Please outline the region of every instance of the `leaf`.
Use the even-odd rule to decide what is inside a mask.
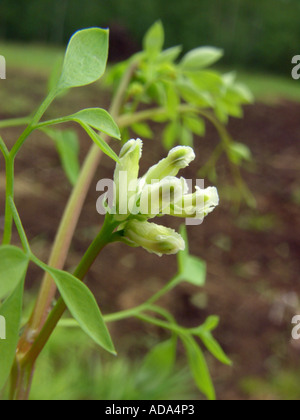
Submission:
[[[178,261],[179,273],[180,281],[186,281],[190,283],[199,287],[205,286],[206,278],[206,262],[197,257],[189,255],[189,246],[187,232],[186,228],[183,224],[180,229],[180,233],[186,244],[185,250],[178,253]]]
[[[204,355],[194,339],[188,334],[181,334],[180,336],[186,349],[190,367],[191,372],[194,378],[196,384],[200,391],[210,400],[215,400],[216,398],[214,387],[211,378]]]
[[[182,126],[181,128],[180,139],[180,144],[184,146],[186,146],[193,147],[194,143],[193,140],[193,136],[192,132],[188,129],[186,127]]]
[[[171,119],[176,117],[178,113],[178,109],[180,104],[180,99],[174,85],[169,83],[170,84],[166,84],[166,92],[167,104],[168,115],[169,115]]]
[[[106,67],[108,55],[108,51],[109,31],[98,28],[91,28],[76,32],[72,37],[68,45],[64,61],[62,73],[58,86],[58,90],[63,90],[69,88],[82,86],[90,84],[99,79],[104,73]]]
[[[244,114],[241,106],[237,104],[235,104],[227,100],[227,98],[224,98],[223,103],[227,113],[229,115],[236,118],[242,118]]]
[[[185,225],[181,225],[179,231],[179,232],[183,239],[185,243],[185,249],[177,254],[177,260],[179,273],[182,273],[184,270],[186,260],[189,255],[189,243],[186,226]]]
[[[165,108],[167,101],[165,85],[165,84],[159,80],[155,83],[153,83],[151,87],[148,90],[149,95],[150,93],[150,97],[160,105]]]
[[[252,159],[252,154],[249,148],[249,147],[244,144],[236,142],[235,142],[230,145],[229,152],[230,158],[232,162],[238,165],[240,165],[244,159],[246,161],[251,161]]]
[[[90,109],[86,109],[79,112],[70,116],[69,118],[79,123],[83,123],[90,126],[95,129],[104,133],[112,137],[120,140],[121,136],[119,128],[113,119],[108,112],[103,109],[97,108],[92,108]]]
[[[131,126],[132,130],[139,136],[142,138],[145,138],[152,139],[154,135],[149,125],[144,123],[136,123]]]
[[[59,58],[54,64],[49,77],[48,82],[47,88],[49,93],[54,90],[55,90],[57,86],[61,76],[62,60],[62,58]]]
[[[219,99],[216,101],[215,108],[215,113],[217,117],[222,123],[226,125],[228,122],[228,115],[227,108],[223,102],[223,101]]]
[[[187,71],[197,71],[210,66],[219,60],[223,55],[223,50],[217,48],[211,47],[201,47],[193,50],[186,54],[183,58],[181,62],[181,66],[182,70]]]
[[[48,131],[55,143],[61,160],[62,166],[70,182],[73,187],[76,183],[80,172],[79,153],[79,140],[76,131],[72,130],[66,130],[62,131],[52,131]]]
[[[11,246],[2,246],[0,249],[0,301],[14,291],[17,286],[22,280],[27,270],[29,259],[24,253],[21,249]]]
[[[195,134],[199,136],[203,136],[205,135],[206,127],[205,122],[203,119],[196,116],[185,116],[184,118],[184,122],[185,126]]]
[[[201,327],[204,330],[209,332],[214,330],[218,327],[220,320],[221,319],[217,316],[209,316]]]
[[[82,122],[80,122],[80,124],[85,130],[90,137],[94,142],[104,153],[115,161],[118,162],[119,159],[117,155],[103,139],[88,125]]]
[[[79,324],[83,331],[87,333],[97,344],[109,352],[115,355],[116,353],[109,333],[95,298],[86,285],[69,273],[50,268],[51,267],[42,267],[52,276],[64,301],[73,317]]]
[[[23,293],[25,274],[20,283],[12,294],[0,307],[0,316],[4,317],[6,324],[6,340],[0,340],[0,391],[4,386],[8,378],[13,365],[19,338],[19,332],[21,320]]]
[[[142,369],[143,369],[147,372],[153,372],[156,378],[163,379],[167,377],[171,373],[175,363],[176,355],[177,340],[172,337],[171,339],[157,345],[149,352],[145,358]]]
[[[174,46],[176,47],[172,47],[161,52],[161,53],[157,61],[159,63],[166,63],[173,62],[178,58],[182,51],[182,46]]]
[[[241,104],[250,104],[254,102],[254,99],[252,94],[250,90],[245,86],[243,84],[235,83],[234,85],[230,86],[227,90],[226,95],[226,99],[230,100],[232,103]]]
[[[252,93],[248,87],[243,84],[237,83],[230,89],[232,89],[232,93],[235,93],[240,103],[250,104],[254,102],[254,97]]]
[[[169,150],[174,146],[178,138],[180,127],[178,123],[179,122],[174,121],[167,125],[163,133],[163,144],[166,149]]]
[[[205,285],[206,279],[206,262],[196,257],[188,255],[185,260],[183,272],[181,274],[182,280],[183,280],[192,284],[196,286],[201,287]]]
[[[206,347],[213,356],[222,363],[229,366],[232,366],[232,362],[227,356],[219,344],[214,338],[210,332],[206,332],[202,331],[199,335],[199,336]]]
[[[158,21],[151,27],[145,36],[143,43],[144,49],[149,57],[150,58],[154,58],[159,55],[159,54],[162,50],[164,43],[164,29],[161,21]]]
[[[191,81],[187,79],[182,79],[176,83],[176,85],[182,97],[186,102],[194,104],[200,107],[213,107],[214,103],[214,102],[210,94],[201,90]]]
[[[218,95],[220,94],[220,90],[223,88],[224,82],[220,74],[214,71],[208,70],[204,70],[197,72],[189,73],[189,78],[198,89],[209,92],[212,94],[216,94]]]

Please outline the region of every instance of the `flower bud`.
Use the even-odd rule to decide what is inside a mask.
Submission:
[[[126,143],[121,150],[118,163],[117,163],[114,175],[115,189],[116,187],[115,196],[116,215],[125,215],[118,218],[125,219],[128,213],[128,201],[136,192],[139,170],[139,163],[142,153],[143,142],[139,139],[137,140],[131,140]]]
[[[181,169],[183,169],[189,165],[195,158],[195,153],[191,147],[183,146],[179,146],[172,149],[169,153],[167,157],[159,162],[158,164],[151,167],[144,177],[146,184],[151,184],[151,180],[161,180],[166,177],[175,177]]]
[[[182,196],[188,192],[188,186],[186,180],[183,178],[167,177],[158,182],[153,182],[153,179],[151,184],[146,184],[142,189],[140,197],[140,213],[144,215],[148,215],[152,217],[159,215],[170,214],[171,210],[175,203],[179,201]]]
[[[146,250],[151,253],[157,254],[158,256],[175,254],[185,249],[185,243],[180,234],[169,228],[145,221],[131,220],[126,225],[124,231],[125,235],[133,245],[141,246]]]
[[[188,218],[202,219],[212,212],[219,203],[219,198],[217,189],[214,187],[210,187],[205,189],[201,189],[197,186],[195,194],[189,194],[182,197],[174,206],[172,213],[173,216]]]

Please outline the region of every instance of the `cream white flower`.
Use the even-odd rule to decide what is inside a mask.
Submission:
[[[172,229],[145,221],[131,220],[126,225],[124,231],[126,237],[134,245],[143,247],[146,250],[151,253],[157,254],[158,256],[175,254],[185,249],[185,243],[181,235],[176,232]]]
[[[128,203],[129,199],[136,194],[136,189],[138,184],[139,166],[139,162],[142,155],[143,142],[139,139],[137,140],[131,140],[126,143],[121,150],[119,157],[119,162],[117,163],[114,175],[115,191],[115,206],[117,215],[116,220],[124,220],[129,216]]]
[[[219,205],[219,197],[217,189],[214,187],[210,187],[205,189],[201,189],[197,186],[194,194],[183,195],[174,205],[171,214],[178,217],[202,219],[205,217],[215,209],[215,207]]]
[[[149,215],[149,218],[164,214],[170,214],[171,208],[172,203],[176,203],[180,200],[182,196],[188,192],[188,186],[186,180],[183,178],[177,178],[173,176],[169,176],[161,180],[161,181],[150,184],[146,184],[141,190],[140,195],[140,213],[144,215]]]
[[[115,208],[116,212],[115,219],[123,224],[119,228],[122,232],[124,241],[134,246],[141,246],[148,251],[160,255],[171,255],[185,249],[185,243],[182,237],[172,229],[146,221],[159,215],[169,215],[187,218],[201,219],[214,210],[219,203],[219,199],[217,189],[213,187],[201,189],[197,186],[194,194],[188,194],[188,185],[186,179],[176,177],[179,171],[189,165],[195,158],[195,154],[192,148],[179,146],[171,150],[166,158],[150,168],[142,178],[138,178],[139,174],[139,163],[142,152],[142,141],[138,139],[127,142],[120,152],[120,160],[116,167],[114,179],[116,184],[116,201]]]
[[[151,180],[155,180],[159,181],[169,176],[176,176],[180,170],[186,168],[195,158],[195,154],[192,148],[183,146],[179,146],[172,149],[168,154],[167,158],[163,159],[157,164],[150,168],[143,178],[146,184],[151,184]]]

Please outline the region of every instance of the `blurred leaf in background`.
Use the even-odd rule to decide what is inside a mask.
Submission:
[[[195,390],[188,370],[179,366],[170,371],[167,366],[174,363],[167,356],[174,351],[174,346],[170,341],[160,344],[151,351],[145,358],[135,358],[135,362],[123,356],[117,359],[112,359],[101,362],[98,351],[92,342],[87,340],[79,329],[73,329],[59,328],[52,337],[39,361],[34,379],[31,397],[32,400],[149,400],[186,400],[195,398],[199,396]],[[157,367],[164,365],[164,373],[157,376]],[[168,364],[164,362],[166,356]],[[154,364],[156,367],[153,371]]]

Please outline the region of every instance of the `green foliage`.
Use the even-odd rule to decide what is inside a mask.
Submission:
[[[76,133],[71,135],[69,130],[64,133],[48,129],[49,126],[73,121],[79,124],[83,128],[98,147],[106,154],[114,160],[118,162],[118,157],[105,140],[102,139],[96,130],[97,130],[113,138],[120,140],[121,138],[120,130],[115,122],[108,112],[99,108],[93,108],[80,111],[72,115],[41,123],[36,126],[42,130],[52,138],[55,142],[62,160],[63,166],[72,184],[75,175],[69,171],[74,172],[75,165],[78,165],[78,147],[75,137]],[[70,159],[67,155],[68,150],[70,150],[70,146],[76,147],[71,152]],[[60,142],[63,136],[65,140],[66,144],[61,146]]]
[[[143,363],[141,371],[138,376],[138,381],[141,386],[147,386],[145,382],[149,380],[147,372],[152,372],[154,377],[151,384],[151,389],[157,386],[166,379],[174,372],[176,359],[177,340],[176,338],[172,338],[167,341],[157,344],[154,348],[150,350]]]
[[[205,285],[206,279],[206,263],[201,259],[196,257],[189,254],[188,245],[188,241],[187,234],[185,226],[182,226],[180,232],[185,241],[186,245],[186,249],[178,254],[178,259],[179,273],[178,277],[185,281],[186,281],[196,286],[201,287]]]
[[[148,400],[187,400],[197,398],[196,393],[192,385],[188,372],[179,365],[175,366],[168,374],[157,376],[159,361],[161,357],[160,353],[153,354],[151,350],[149,355],[136,357],[134,362],[123,355],[112,361],[101,360],[100,356],[92,342],[86,339],[78,329],[58,328],[45,349],[38,363],[32,389],[31,400],[135,400],[139,401]]]
[[[210,400],[215,400],[216,397],[214,387],[210,375],[209,370],[202,351],[195,341],[191,336],[186,334],[182,334],[181,338],[185,346],[191,371],[193,375],[195,381],[200,391]]]
[[[159,115],[154,114],[148,118],[158,122],[167,122],[163,135],[163,144],[168,149],[177,143],[187,146],[193,146],[194,136],[203,136],[205,132],[205,122],[203,118],[213,120],[206,115],[207,111],[211,109],[212,117],[226,124],[230,116],[239,117],[243,116],[242,106],[253,102],[252,94],[243,84],[236,82],[235,73],[223,74],[209,68],[213,64],[221,58],[223,53],[220,49],[209,47],[200,47],[188,53],[179,59],[181,48],[177,46],[163,51],[164,41],[164,29],[161,22],[157,22],[149,30],[144,38],[144,50],[135,56],[131,61],[136,64],[136,70],[127,91],[127,102],[124,110],[128,115],[135,114],[140,104],[156,104],[164,109]],[[118,85],[130,62],[115,65],[106,80],[109,84]],[[153,134],[147,122],[132,122],[131,129],[141,137],[152,138]],[[236,163],[237,151],[234,155],[234,144],[231,151],[228,155]]]
[[[156,22],[151,28],[145,37],[143,43],[144,49],[147,55],[151,60],[156,58],[160,53],[162,50],[164,43],[165,38],[164,37],[164,29],[161,22]]]
[[[204,328],[199,328],[198,334],[197,334],[202,341],[205,346],[212,355],[223,364],[230,366],[233,365],[231,361],[224,352],[218,342],[217,342],[209,331],[205,331]]]
[[[277,367],[270,371],[265,379],[258,377],[248,377],[243,379],[240,385],[243,392],[248,395],[251,399],[260,400],[296,401],[300,399],[300,392],[299,369],[288,370],[283,367],[281,368]]]
[[[80,281],[70,274],[62,271],[44,267],[49,273],[55,282],[71,314],[85,332],[100,346],[112,354],[116,354],[113,344],[99,308],[97,303],[91,291]]]
[[[89,125],[82,122],[80,124],[89,136],[98,147],[108,156],[115,161],[118,162],[118,158],[117,154],[113,151],[106,141],[102,139],[98,133],[92,129]]]
[[[80,148],[78,136],[76,131],[70,129],[68,130],[53,130],[47,129],[47,134],[52,138],[55,143],[58,152],[60,157],[62,166],[71,185],[75,185],[78,178],[80,172],[79,153],[79,148]]]
[[[0,391],[2,390],[7,380],[13,365],[19,338],[19,332],[22,313],[23,291],[25,274],[20,282],[14,291],[0,306],[0,316],[4,317],[6,321],[6,329],[7,333],[6,340],[0,340]]]
[[[252,154],[250,149],[245,144],[235,142],[230,145],[229,154],[230,152],[231,161],[238,165],[240,165],[245,161],[252,161]]]
[[[250,230],[260,232],[270,232],[275,230],[278,223],[276,215],[272,214],[260,214],[257,212],[250,211],[246,211],[241,214],[236,221],[238,227],[244,230]]]
[[[214,64],[221,59],[223,55],[223,51],[219,49],[210,47],[200,47],[193,50],[186,54],[181,61],[180,65],[183,71],[187,71],[196,72],[210,66]]]
[[[15,247],[9,246],[2,246],[0,249],[0,271],[1,275],[0,280],[0,301],[9,295],[14,291],[17,286],[23,279],[27,270],[29,260],[27,256],[19,249]]]
[[[87,125],[91,127],[108,135],[109,136],[120,140],[121,137],[119,128],[110,115],[107,111],[99,108],[94,108],[92,109],[86,109],[79,112],[69,117],[70,120],[73,120],[81,124]]]
[[[60,91],[69,88],[82,86],[90,84],[99,79],[103,74],[105,70],[108,56],[108,31],[97,28],[93,28],[77,32],[71,39],[66,52],[62,74],[58,84],[58,90]]]

